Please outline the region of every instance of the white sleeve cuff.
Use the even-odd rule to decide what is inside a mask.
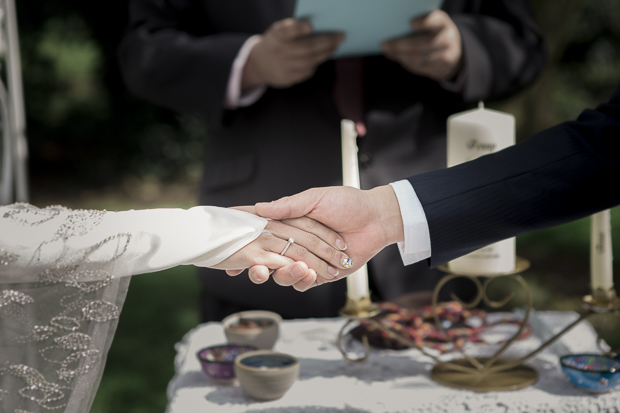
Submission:
[[[405,241],[398,243],[398,245],[404,265],[409,265],[427,258],[431,257],[431,248],[430,237],[427,220],[422,206],[416,194],[414,189],[408,180],[402,180],[390,184],[394,190],[398,201],[403,221]]]
[[[260,40],[261,35],[256,35],[247,39],[239,51],[233,63],[227,86],[226,96],[224,106],[228,109],[235,109],[239,107],[244,107],[249,106],[259,100],[267,88],[263,86],[257,87],[248,91],[242,95],[241,90],[241,85],[243,70],[253,46]]]

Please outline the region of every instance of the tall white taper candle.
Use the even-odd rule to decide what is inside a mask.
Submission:
[[[350,120],[342,120],[341,124],[342,146],[343,186],[349,186],[360,189],[360,180],[357,155],[358,149],[356,142],[357,134],[354,122]],[[350,298],[354,300],[358,300],[363,297],[369,297],[369,290],[367,268],[365,264],[356,271],[347,277],[347,291]]]
[[[591,216],[591,255],[590,253],[591,287],[593,292],[599,288],[606,292],[613,288],[613,279],[612,260],[613,262],[611,235],[610,210],[604,210]]]

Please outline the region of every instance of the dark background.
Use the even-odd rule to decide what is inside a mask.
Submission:
[[[122,81],[116,58],[116,51],[127,22],[127,1],[19,0],[16,5],[19,23],[30,157],[31,203],[41,207],[56,203],[78,208],[121,209],[155,207],[189,207],[195,203],[201,164],[204,131],[198,122],[146,103],[129,94]],[[519,139],[565,120],[574,119],[581,110],[607,100],[620,81],[620,3],[616,0],[538,0],[533,3],[539,24],[548,42],[550,54],[549,64],[543,75],[528,89],[507,101],[485,103],[490,107],[510,112],[517,117]],[[163,412],[166,403],[165,388],[173,373],[174,343],[198,323],[197,302],[197,285],[192,267],[183,267],[154,274],[134,277],[93,412]],[[533,289],[536,309],[578,309],[581,296],[588,293],[589,220],[584,220],[522,237],[518,240],[518,254],[531,260],[532,268],[525,275]],[[605,190],[618,190],[618,183],[608,182]],[[620,209],[611,211],[617,218]],[[616,241],[620,233],[616,227]]]

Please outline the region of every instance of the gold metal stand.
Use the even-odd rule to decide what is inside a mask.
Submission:
[[[507,370],[497,371],[491,371],[484,369],[468,372],[454,370],[454,365],[467,367],[470,361],[466,359],[458,359],[448,363],[438,363],[431,371],[431,378],[439,383],[449,387],[474,391],[479,392],[514,390],[527,387],[535,383],[538,379],[538,375],[536,371],[530,367],[523,365],[512,366],[512,362],[500,359],[493,362],[493,366],[502,367],[506,366]],[[491,360],[486,358],[475,358],[474,360],[483,365],[487,365]]]
[[[367,297],[357,302],[349,298],[341,314],[349,319],[338,333],[337,345],[344,358],[351,363],[359,363],[367,360],[370,354],[370,346],[366,335],[362,337],[365,354],[360,358],[354,359],[348,356],[343,346],[343,339],[351,325],[363,321],[382,331],[389,337],[411,348],[416,348],[437,363],[431,371],[431,378],[441,384],[450,387],[480,392],[513,390],[527,387],[536,382],[538,375],[536,371],[524,363],[544,350],[580,322],[594,314],[608,313],[620,316],[620,301],[617,297],[613,288],[608,291],[596,290],[593,294],[584,297],[584,307],[586,311],[579,318],[542,344],[536,349],[518,359],[502,359],[501,357],[520,335],[528,324],[532,306],[532,296],[529,287],[520,274],[529,268],[529,261],[517,257],[515,271],[488,277],[471,274],[457,274],[449,273],[440,280],[433,293],[433,310],[436,326],[452,343],[462,357],[451,361],[443,361],[423,347],[411,342],[371,317],[379,313],[379,307],[371,302]],[[483,302],[491,308],[501,308],[515,296],[512,292],[499,301],[492,301],[487,294],[487,287],[498,278],[509,277],[518,282],[524,289],[527,303],[524,317],[517,332],[501,346],[493,356],[486,358],[475,358],[467,355],[462,347],[452,339],[442,324],[437,313],[439,291],[449,280],[463,277],[470,279],[478,288],[477,296],[470,302],[464,302],[452,293],[451,298],[466,308],[472,308]],[[600,344],[601,340],[600,334],[597,339]],[[440,268],[449,272],[447,267]]]
[[[347,301],[344,308],[340,312],[341,315],[348,318],[354,318],[359,319],[372,317],[376,315],[380,312],[380,307],[375,303],[373,303],[369,297],[363,297],[358,300],[353,299],[349,296],[347,296]]]
[[[345,306],[340,312],[341,316],[348,318],[349,320],[339,332],[337,340],[337,346],[343,357],[347,361],[351,363],[361,363],[367,360],[370,355],[370,345],[367,336],[363,334],[362,341],[364,348],[364,356],[358,359],[356,359],[349,357],[343,345],[343,340],[348,326],[353,323],[363,320],[370,320],[370,318],[380,313],[380,307],[371,301],[370,297],[363,297],[359,299],[354,299],[347,295],[347,300]]]
[[[620,301],[617,296],[613,286],[610,290],[606,291],[598,287],[591,295],[584,296],[584,307],[595,312],[615,312],[620,311]]]

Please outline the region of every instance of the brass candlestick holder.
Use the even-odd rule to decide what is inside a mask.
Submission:
[[[596,290],[593,294],[584,297],[583,304],[586,311],[576,320],[543,343],[536,349],[517,359],[505,359],[501,357],[521,334],[528,323],[532,307],[532,296],[530,288],[520,274],[529,268],[530,262],[518,256],[514,272],[487,276],[451,273],[447,266],[439,267],[447,273],[435,287],[432,304],[436,326],[452,344],[462,357],[448,361],[444,361],[424,348],[406,339],[371,317],[379,313],[379,307],[366,298],[355,302],[349,298],[345,307],[340,313],[349,319],[338,333],[337,345],[345,360],[352,363],[361,363],[368,359],[371,351],[367,336],[361,336],[365,354],[360,358],[351,358],[345,350],[343,342],[350,325],[364,321],[383,332],[390,338],[410,348],[415,348],[435,361],[436,365],[431,371],[431,378],[441,384],[450,387],[480,392],[514,390],[530,386],[537,381],[538,373],[532,368],[523,363],[543,351],[576,325],[592,315],[603,313],[620,316],[620,301],[617,297],[613,288],[608,291]],[[439,291],[450,280],[463,277],[470,279],[477,287],[477,296],[470,302],[464,302],[452,293],[451,298],[467,308],[472,308],[483,302],[488,306],[495,309],[503,307],[514,297],[514,292],[497,301],[491,300],[487,294],[487,288],[494,280],[504,277],[512,278],[522,286],[525,292],[526,306],[525,313],[519,329],[512,337],[503,343],[493,356],[482,358],[468,356],[462,346],[453,340],[440,321],[437,310]],[[597,342],[601,342],[601,335],[597,332]]]

